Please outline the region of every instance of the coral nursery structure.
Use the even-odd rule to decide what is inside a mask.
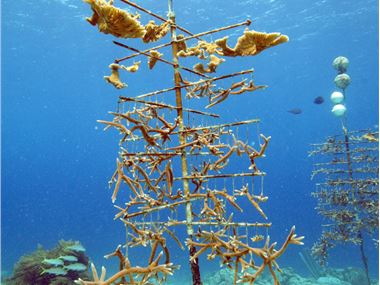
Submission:
[[[317,184],[317,191],[312,194],[318,199],[317,211],[330,222],[325,225],[321,238],[312,248],[313,255],[319,258],[322,265],[326,263],[329,249],[333,248],[338,243],[352,243],[359,246],[362,261],[367,278],[367,284],[370,285],[370,280],[367,259],[364,248],[365,234],[373,235],[378,228],[379,205],[378,201],[379,189],[379,166],[378,154],[379,132],[374,130],[348,131],[347,124],[345,101],[345,92],[351,81],[350,77],[346,72],[350,61],[346,57],[340,56],[333,60],[333,67],[339,72],[334,81],[336,86],[343,92],[334,91],[330,98],[333,104],[332,113],[341,119],[343,134],[329,137],[323,143],[313,144],[309,156],[315,157],[314,169],[312,173],[312,179],[316,176],[321,179]]]
[[[315,256],[319,257],[322,264],[326,263],[329,249],[333,248],[338,243],[351,243],[359,245],[366,271],[368,271],[366,259],[364,252],[364,234],[373,235],[378,227],[379,206],[378,201],[379,190],[378,167],[378,132],[367,130],[346,132],[342,135],[328,137],[324,143],[314,144],[310,155],[315,157],[314,169],[312,173],[312,177],[320,178],[317,184],[317,191],[312,194],[318,199],[317,211],[330,222],[324,226],[324,230],[320,239],[312,249]]]
[[[100,277],[92,264],[93,281],[77,280],[77,284],[152,284],[154,278],[160,284],[179,267],[172,255],[173,247],[188,248],[193,284],[202,284],[198,259],[207,253],[207,260],[219,259],[222,264],[234,270],[234,284],[240,281],[252,284],[267,267],[272,275],[275,284],[279,284],[275,271],[279,268],[276,261],[290,244],[302,244],[303,237],[297,237],[293,227],[282,246],[276,249],[276,243],[271,243],[267,233],[271,224],[261,205],[267,201],[262,184],[265,174],[256,163],[263,156],[271,138],[261,134],[257,137],[261,141],[256,148],[248,142],[249,126],[259,124],[259,118],[236,122],[222,122],[220,116],[207,110],[198,110],[190,107],[194,99],[201,99],[207,109],[212,109],[215,105],[224,104],[233,96],[245,96],[266,86],[255,85],[252,79],[253,70],[245,70],[226,75],[212,76],[228,57],[245,56],[254,56],[266,49],[288,41],[288,37],[279,33],[261,33],[247,28],[233,47],[228,46],[228,37],[206,42],[204,36],[252,24],[248,21],[197,34],[193,34],[176,24],[171,0],[169,2],[168,17],[164,18],[127,0],[122,2],[156,20],[160,25],[151,20],[145,25],[141,24],[139,13],[132,14],[113,5],[113,1],[95,0],[84,0],[91,5],[93,15],[87,19],[90,24],[98,27],[99,31],[121,38],[139,38],[147,44],[163,39],[170,32],[171,38],[168,42],[142,51],[118,41],[113,41],[117,46],[130,50],[132,54],[115,60],[110,66],[111,74],[104,79],[116,88],[126,90],[127,84],[122,81],[123,74],[138,72],[143,66],[140,61],[135,61],[126,66],[120,63],[139,57],[147,59],[148,68],[152,69],[158,64],[163,64],[174,70],[174,86],[136,96],[119,96],[117,111],[111,112],[112,120],[99,120],[107,129],[114,128],[121,134],[119,155],[116,161],[116,169],[109,183],[113,190],[112,201],[118,211],[114,218],[121,220],[126,231],[125,252],[120,244],[108,257],[115,256],[120,260],[119,272],[108,278],[104,267]],[[140,246],[150,248],[145,261],[135,266],[131,248]],[[237,221],[240,213],[249,209],[248,204],[254,209],[250,221],[243,220]],[[191,69],[179,64],[179,58],[192,58],[198,61]],[[231,165],[234,160],[242,167],[240,173]],[[248,134],[242,138],[239,128],[246,128]],[[176,35],[178,31],[185,33]],[[197,43],[190,45],[196,39]]]

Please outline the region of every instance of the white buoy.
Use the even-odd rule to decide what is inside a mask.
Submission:
[[[339,104],[343,102],[344,100],[344,96],[341,92],[337,91],[335,91],[331,94],[330,99],[333,104]]]
[[[335,115],[335,116],[340,117],[344,115],[347,109],[346,108],[343,104],[337,104],[336,106],[335,104],[331,112]]]

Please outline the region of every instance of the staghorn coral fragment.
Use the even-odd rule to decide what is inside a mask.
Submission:
[[[209,73],[209,70],[207,69],[205,69],[204,65],[202,63],[198,63],[194,65],[193,68],[194,71],[204,74],[205,73]]]
[[[202,49],[209,54],[213,54],[216,53],[218,48],[219,48],[217,44],[213,42],[199,41],[198,46]]]
[[[195,47],[187,48],[186,50],[182,50],[177,53],[177,56],[182,57],[196,56],[200,56],[201,55],[201,51],[197,46]]]
[[[217,56],[211,54],[210,56],[210,60],[208,64],[208,68],[210,72],[215,72],[217,67],[223,62],[225,62],[225,59],[217,57]]]
[[[183,39],[186,37],[182,34],[178,34],[180,35],[177,35],[177,50],[178,52],[182,51],[186,51],[187,49],[186,41],[178,41]]]
[[[153,69],[153,68],[158,60],[158,59],[162,57],[163,54],[159,52],[156,50],[151,50],[150,53],[151,57],[149,57],[148,62],[149,69]]]
[[[126,67],[123,66],[121,67],[129,72],[133,72],[131,73],[137,72],[141,63],[141,61],[137,61],[139,62],[134,62],[133,65]]]
[[[147,43],[154,42],[160,39],[165,36],[168,32],[170,27],[170,21],[165,22],[160,25],[156,25],[154,21],[152,19],[151,22],[150,20],[146,26],[145,24],[145,30],[146,32],[143,38],[144,43]]]
[[[229,47],[227,43],[228,37],[216,40],[215,43],[221,50],[216,50],[219,55],[235,57],[236,56],[245,56],[256,55],[268,48],[286,42],[290,39],[285,35],[278,33],[269,33],[259,32],[252,30],[246,30],[243,36],[239,37],[237,43],[234,48]]]
[[[206,59],[205,52],[211,55],[212,54],[216,53],[219,47],[214,43],[213,42],[209,43],[205,41],[199,41],[197,45],[189,48],[187,48],[185,43],[180,41],[179,52],[176,54],[181,57],[198,56],[198,58],[202,59]]]
[[[111,70],[111,75],[109,76],[104,76],[104,79],[108,82],[115,86],[115,88],[120,89],[127,87],[127,84],[121,82],[119,74],[119,69],[124,67],[117,64],[113,63],[109,65],[109,67]]]
[[[104,0],[83,0],[90,5],[93,12],[92,16],[86,19],[92,26],[98,25],[99,31],[106,34],[111,34],[117,37],[126,38],[142,38],[145,36],[146,32],[144,28],[137,19],[139,18],[139,14],[133,15],[123,10],[113,6],[111,1],[108,2]]]
[[[217,57],[217,56],[211,54],[210,57],[210,61],[209,61],[207,69],[205,69],[204,65],[201,63],[194,65],[193,70],[203,74],[204,73],[212,73],[216,72],[216,68],[223,62],[225,61],[225,59]]]

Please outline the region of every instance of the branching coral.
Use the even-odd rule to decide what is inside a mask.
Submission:
[[[173,270],[178,268],[171,263],[167,264],[158,264],[161,258],[163,253],[161,252],[156,259],[152,261],[149,265],[145,267],[141,267],[137,266],[132,268],[130,264],[126,259],[125,268],[112,276],[106,280],[106,271],[105,267],[102,267],[101,275],[100,278],[94,265],[95,264],[91,264],[91,269],[93,276],[93,281],[86,281],[79,278],[75,283],[81,285],[109,285],[114,284],[115,281],[126,276],[131,276],[130,279],[134,275],[141,276],[141,279],[138,281],[132,281],[128,284],[134,284],[145,285],[152,284],[149,280],[151,278],[159,275],[160,273],[166,277],[166,275],[173,275]]]
[[[128,257],[123,255],[121,251],[121,245],[118,246],[114,252],[105,256],[105,258],[118,257],[119,261],[119,272],[118,272],[106,280],[106,270],[103,266],[100,278],[94,265],[95,264],[91,264],[91,269],[93,277],[93,281],[86,281],[79,279],[75,281],[76,284],[87,285],[104,285],[115,284],[116,281],[120,279],[122,284],[140,284],[140,285],[151,284],[150,279],[154,278],[160,281],[164,281],[167,275],[172,275],[174,270],[178,268],[178,266],[174,266],[170,261],[169,255],[169,251],[166,246],[166,239],[162,237],[163,232],[166,231],[179,242],[172,232],[165,228],[155,231],[138,229],[135,225],[125,220],[123,220],[132,230],[137,236],[131,235],[133,236],[132,241],[127,245],[132,247],[141,244],[145,246],[149,243],[151,244],[151,253],[148,262],[148,266],[144,267],[137,266],[132,267]],[[164,264],[159,264],[160,260],[165,252],[166,259]],[[163,251],[159,252],[156,258],[158,246],[162,247]],[[127,283],[126,279],[129,279]]]
[[[197,45],[186,49],[186,46],[182,47],[178,54],[179,57],[197,56],[203,59],[205,58],[204,53],[213,54],[217,54],[223,56],[229,56],[233,57],[240,56],[251,56],[256,55],[266,49],[289,41],[288,37],[279,33],[269,33],[259,32],[252,30],[251,31],[247,29],[242,36],[238,38],[237,44],[233,48],[229,47],[227,43],[228,37],[222,38],[210,43],[205,41],[199,41]]]
[[[104,79],[108,82],[112,84],[115,88],[120,89],[126,87],[127,85],[120,80],[119,69],[123,67],[115,63],[113,63],[109,65],[109,67],[111,70],[111,75],[109,76],[104,76]]]
[[[351,243],[359,246],[365,266],[366,260],[363,248],[363,233],[371,235],[378,229],[379,204],[378,199],[379,190],[378,169],[378,132],[356,131],[350,133],[345,132],[344,136],[328,137],[324,143],[313,144],[313,150],[309,152],[310,156],[324,157],[323,162],[315,163],[311,178],[320,177],[324,179],[317,185],[319,190],[311,194],[318,199],[317,212],[329,220],[329,224],[325,225],[321,238],[315,243],[312,249],[313,255],[317,257],[323,266],[327,261],[329,250],[339,244]],[[325,157],[333,157],[326,161]]]
[[[229,95],[239,95],[247,91],[248,92],[254,91],[259,89],[263,89],[267,87],[268,86],[263,85],[259,85],[259,86],[254,85],[253,81],[251,80],[248,85],[246,84],[245,79],[241,81],[233,84],[232,84],[230,88],[218,90],[217,92],[210,92],[211,94],[210,99],[211,103],[206,106],[206,108],[209,108],[218,104],[226,100]]]
[[[234,48],[229,47],[227,44],[228,37],[223,38],[215,41],[215,44],[222,50],[217,50],[218,54],[225,56],[233,56],[231,57],[240,56],[249,56],[256,55],[266,49],[288,41],[290,39],[285,35],[278,33],[267,33],[259,32],[252,30],[246,30],[243,36],[239,37],[238,41]]]
[[[165,22],[160,25],[156,25],[154,21],[152,20],[153,21],[149,21],[149,22],[145,27],[146,32],[143,38],[144,43],[154,42],[160,39],[165,36],[168,32],[170,27],[170,21]]]
[[[126,67],[121,67],[124,69],[128,71],[133,73],[138,71],[139,67],[141,63],[141,61],[137,61],[139,62],[134,62],[133,65]]]
[[[304,236],[298,237],[295,233],[295,227],[292,228],[287,238],[279,250],[274,249],[277,243],[270,244],[269,236],[263,248],[254,248],[241,241],[241,238],[235,234],[232,236],[227,236],[228,240],[225,240],[227,227],[217,232],[199,231],[196,236],[200,239],[200,242],[194,242],[189,239],[185,242],[187,246],[195,246],[199,248],[197,252],[192,258],[194,259],[210,248],[211,252],[208,256],[209,259],[213,259],[217,256],[221,258],[222,263],[232,267],[232,263],[235,263],[235,279],[234,284],[244,282],[248,282],[249,284],[253,284],[257,278],[264,270],[267,267],[272,275],[274,282],[274,284],[279,285],[279,281],[273,269],[280,269],[276,261],[285,251],[290,244],[303,245]],[[239,264],[242,269],[243,274],[240,280],[237,280],[237,273],[239,268]],[[263,259],[261,265],[259,265],[253,260],[253,256]],[[257,270],[252,274],[244,271],[249,268]],[[249,257],[250,261],[246,261]]]
[[[150,70],[159,61],[174,67],[174,86],[133,97],[119,97],[118,111],[109,113],[114,116],[111,121],[99,120],[107,129],[113,127],[121,133],[119,157],[116,161],[116,168],[108,185],[114,186],[111,199],[114,204],[122,187],[127,187],[125,206],[114,205],[119,211],[114,217],[124,223],[126,231],[126,248],[133,248],[139,246],[152,248],[145,267],[132,266],[128,258],[123,255],[120,246],[105,258],[115,256],[119,258],[119,271],[107,279],[104,266],[100,278],[93,264],[91,268],[94,281],[77,280],[77,284],[86,285],[136,284],[134,285],[162,284],[176,267],[171,263],[170,252],[166,238],[168,234],[183,249],[181,241],[169,228],[180,226],[186,227],[190,261],[194,285],[202,284],[197,259],[203,253],[210,249],[209,260],[220,257],[222,264],[235,269],[234,285],[238,282],[238,271],[240,267],[244,274],[240,279],[252,284],[266,267],[271,272],[276,284],[279,284],[273,269],[278,268],[276,260],[285,250],[289,244],[302,244],[303,237],[296,237],[293,227],[287,239],[279,250],[275,250],[276,243],[270,244],[269,235],[263,248],[252,244],[265,238],[257,233],[257,228],[270,228],[271,222],[249,221],[232,221],[233,213],[226,217],[231,207],[242,213],[245,208],[237,201],[244,196],[256,210],[259,220],[268,219],[260,204],[268,199],[263,193],[255,193],[248,184],[243,183],[240,189],[235,188],[234,179],[259,176],[264,177],[265,173],[260,171],[256,165],[256,159],[264,156],[270,137],[261,136],[264,142],[257,149],[235,138],[231,128],[258,122],[258,119],[207,126],[200,126],[192,120],[191,114],[219,118],[219,115],[186,108],[183,104],[181,91],[186,89],[188,98],[208,98],[207,108],[217,105],[233,95],[238,95],[267,87],[255,85],[253,81],[241,78],[224,88],[216,88],[215,81],[253,73],[253,69],[241,71],[212,78],[204,73],[214,73],[219,65],[226,60],[219,56],[239,56],[254,55],[269,47],[285,42],[288,38],[277,33],[268,34],[251,31],[246,31],[234,48],[228,47],[226,38],[214,42],[198,41],[197,45],[189,48],[186,41],[243,25],[249,25],[250,21],[201,33],[194,35],[176,24],[174,14],[170,12],[168,20],[127,0],[123,2],[162,21],[160,26],[151,21],[144,27],[137,21],[137,17],[112,6],[113,1],[97,0],[84,0],[92,6],[94,14],[88,21],[93,25],[98,25],[100,31],[120,37],[142,38],[144,43],[154,42],[165,36],[171,28],[173,41],[142,51],[117,42],[113,42],[136,53],[119,59],[110,65],[111,75],[104,78],[118,89],[126,86],[119,78],[119,69],[135,72],[139,69],[140,61],[128,67],[116,64],[139,55],[147,56]],[[246,160],[248,171],[235,173],[221,173],[237,155]],[[164,102],[140,100],[169,91],[175,91],[175,106]],[[197,56],[200,60],[208,59],[208,64],[196,64],[192,70],[179,63],[178,57]],[[162,58],[157,49],[171,45],[173,58],[172,62]],[[195,82],[183,80],[181,70],[206,78]],[[226,179],[224,188],[209,188],[208,181],[221,178]],[[177,213],[180,208],[185,209],[185,219],[180,220]],[[204,227],[218,227],[218,232],[205,231]],[[179,35],[176,39],[176,30],[181,30],[190,36]],[[247,235],[239,235],[238,231],[244,226]],[[163,211],[172,214],[166,219],[161,216]],[[256,234],[250,237],[248,231],[256,228]],[[184,111],[189,115],[185,126]],[[257,270],[252,274],[247,274],[247,269]],[[152,217],[153,212],[157,214],[157,219]],[[194,233],[194,227],[198,227],[198,232]],[[179,158],[182,163],[173,162]],[[150,221],[145,220],[147,216],[151,216]],[[260,265],[254,259],[262,260]]]
[[[205,59],[206,58],[205,53],[212,54],[216,53],[218,48],[218,44],[217,46],[214,42],[199,41],[197,45],[189,48],[187,48],[185,42],[181,42],[180,48],[178,50],[180,51],[176,54],[181,57],[197,56],[201,59]]]
[[[199,64],[194,65],[193,69],[198,72],[203,74],[204,73],[213,73],[215,72],[217,67],[223,62],[226,60],[222,58],[220,58],[214,55],[210,55],[210,60],[207,66],[207,70],[202,63],[197,63]]]
[[[93,14],[91,18],[87,18],[88,22],[93,25],[98,25],[99,31],[107,34],[111,34],[117,37],[128,38],[142,38],[146,35],[146,31],[142,25],[138,22],[139,14],[133,15],[123,10],[113,6],[113,0],[111,0],[108,2],[104,0],[83,0],[87,3],[90,4]]]
[[[149,57],[148,62],[149,69],[153,69],[153,68],[158,60],[158,59],[162,57],[163,54],[159,52],[156,50],[151,50],[150,53],[151,56]]]

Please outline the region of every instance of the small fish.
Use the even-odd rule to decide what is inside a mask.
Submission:
[[[320,104],[324,103],[324,98],[321,96],[319,96],[315,98],[313,102],[315,103],[313,104]]]
[[[42,263],[54,266],[59,266],[64,264],[64,262],[60,259],[56,258],[58,259],[44,259],[42,262]]]
[[[66,256],[60,256],[59,259],[61,259],[65,261],[71,262],[75,262],[79,260],[78,259],[76,256],[68,255],[64,255]]]
[[[83,271],[87,270],[87,266],[81,263],[76,263],[72,264],[69,265],[65,266],[64,265],[64,269],[74,271]]]
[[[44,273],[55,275],[65,275],[67,274],[67,270],[63,269],[65,268],[59,267],[54,267],[56,268],[52,268],[44,269],[41,274],[41,275],[46,274]]]
[[[82,245],[78,243],[79,244],[75,244],[67,247],[65,249],[74,251],[79,252],[84,252],[85,250],[85,249]]]
[[[299,108],[294,108],[287,111],[287,112],[291,113],[295,115],[301,114],[302,112],[303,111]]]

